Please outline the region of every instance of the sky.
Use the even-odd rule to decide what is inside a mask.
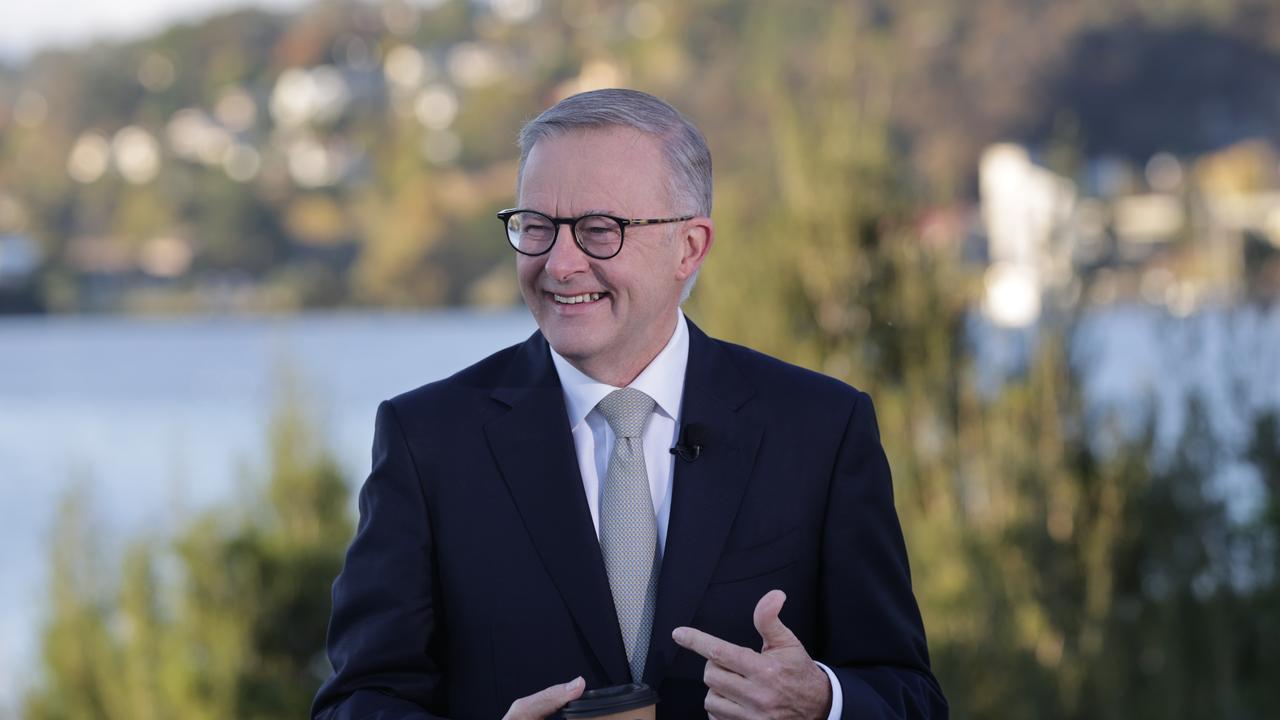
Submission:
[[[296,8],[305,4],[306,0],[4,0],[3,20],[0,24],[0,60],[21,61],[37,50],[52,46],[77,46],[96,39],[126,39],[145,35],[179,21],[196,20],[213,14],[247,6],[279,10]]]

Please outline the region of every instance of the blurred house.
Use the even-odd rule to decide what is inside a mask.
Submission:
[[[1076,201],[1076,188],[1073,182],[1033,163],[1027,149],[1011,144],[997,144],[983,152],[979,167],[981,212],[987,235],[989,265],[983,309],[990,319],[1002,326],[1021,327],[1035,322],[1040,317],[1042,295],[1046,286],[1058,286],[1071,278],[1070,264],[1064,264],[1063,249]]]
[[[1280,153],[1268,142],[1254,139],[1195,157],[1179,159],[1168,153],[1157,153],[1141,169],[1113,156],[1084,159],[1077,183],[1036,163],[1029,149],[1013,144],[992,145],[983,154],[979,169],[981,215],[988,247],[984,313],[999,326],[1022,327],[1032,324],[1054,303],[1137,301],[1163,305],[1182,316],[1206,302],[1230,303],[1245,297],[1280,297]]]

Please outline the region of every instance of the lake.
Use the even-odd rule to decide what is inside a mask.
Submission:
[[[229,497],[239,486],[240,467],[263,468],[266,431],[280,381],[288,372],[304,391],[331,450],[350,479],[359,479],[368,468],[375,410],[381,400],[453,372],[527,336],[536,326],[523,308],[498,313],[342,314],[212,319],[60,318],[0,319],[0,508],[5,509],[0,531],[0,709],[15,704],[19,690],[32,680],[43,598],[48,541],[58,504],[73,487],[88,491],[94,524],[116,542],[139,533],[168,533],[177,519]]]

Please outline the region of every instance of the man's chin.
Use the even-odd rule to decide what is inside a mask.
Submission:
[[[599,345],[592,333],[586,332],[580,328],[569,328],[555,327],[553,323],[550,327],[542,327],[542,333],[554,351],[566,359],[576,363],[587,360],[597,354]]]

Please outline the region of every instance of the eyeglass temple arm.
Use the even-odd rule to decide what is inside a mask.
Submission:
[[[689,220],[696,216],[690,215],[677,217],[652,219],[626,219],[627,225],[644,225],[661,224],[675,222],[681,222]]]

